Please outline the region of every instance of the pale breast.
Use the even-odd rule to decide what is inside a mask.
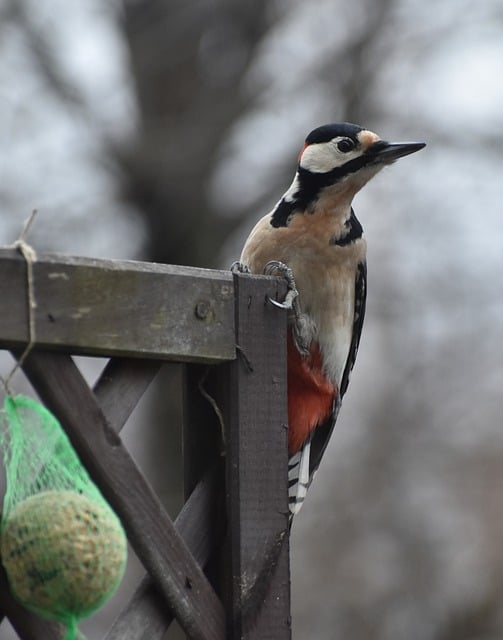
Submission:
[[[308,325],[312,333],[312,340],[318,342],[322,356],[325,372],[334,384],[340,385],[352,339],[355,299],[355,276],[357,265],[365,260],[366,244],[364,239],[360,238],[344,246],[333,245],[333,236],[340,232],[342,224],[335,219],[316,215],[302,214],[295,217],[288,227],[275,228],[270,225],[270,214],[259,221],[250,235],[242,253],[241,260],[254,273],[262,273],[267,262],[274,260],[282,261],[293,270],[298,290],[301,311],[309,317]]]

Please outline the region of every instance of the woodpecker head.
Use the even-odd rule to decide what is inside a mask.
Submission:
[[[398,159],[422,149],[426,143],[417,142],[392,143],[380,139],[378,135],[357,125],[346,123],[324,125],[313,130],[307,137],[298,158],[298,168],[293,183],[275,208],[271,222],[272,226],[287,226],[289,217],[296,211],[314,212],[317,203],[323,196],[328,194],[349,204],[356,193],[377,173],[385,166],[391,164]]]

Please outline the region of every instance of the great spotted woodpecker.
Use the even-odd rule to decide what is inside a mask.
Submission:
[[[424,147],[420,142],[392,143],[382,140],[375,133],[353,124],[326,124],[315,129],[308,135],[298,158],[298,166],[293,182],[271,212],[258,221],[245,243],[237,268],[254,273],[282,273],[289,281],[289,334],[287,347],[288,391],[289,500],[291,517],[299,511],[331,435],[356,357],[365,313],[366,293],[366,245],[362,227],[351,206],[355,194],[385,166]]]

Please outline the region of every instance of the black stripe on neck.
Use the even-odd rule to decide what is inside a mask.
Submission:
[[[298,168],[298,174],[300,187],[296,195],[298,198],[306,207],[317,198],[322,190],[327,187],[335,184],[347,176],[355,173],[374,162],[374,158],[365,154],[347,162],[341,166],[337,167],[326,173],[317,173],[309,171],[300,166]]]
[[[330,243],[331,245],[340,246],[346,246],[361,238],[363,234],[363,228],[356,216],[353,209],[351,209],[351,214],[344,226],[344,234],[340,237],[335,237],[331,238]]]
[[[371,156],[363,155],[347,162],[343,165],[325,173],[319,173],[311,172],[299,166],[297,172],[299,187],[297,191],[289,197],[293,198],[287,201],[283,197],[274,210],[271,220],[272,227],[281,227],[288,226],[289,217],[297,210],[303,212],[309,209],[310,205],[317,199],[323,189],[338,182],[347,176],[357,172],[364,167],[373,163],[375,159]]]
[[[274,227],[287,227],[288,225],[289,219],[295,210],[299,209],[299,201],[296,199],[292,201],[286,201],[283,197],[280,201],[274,210],[272,215],[270,224]]]

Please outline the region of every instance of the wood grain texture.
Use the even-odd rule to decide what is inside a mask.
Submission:
[[[166,605],[152,579],[146,574],[140,582],[132,597],[114,622],[104,640],[161,640],[174,617]],[[217,466],[213,466],[196,487],[181,510],[175,522],[175,526],[196,560],[201,566],[205,566],[216,543],[217,532],[214,523],[217,495]]]
[[[103,640],[162,640],[168,627],[174,620],[174,616],[166,604],[155,584],[146,573],[126,606],[115,620]]]
[[[35,278],[37,347],[44,345],[56,351],[34,350],[22,365],[42,400],[60,419],[87,469],[123,521],[132,545],[148,572],[131,601],[108,633],[107,640],[159,640],[175,615],[192,640],[290,640],[290,590],[289,585],[286,422],[286,314],[266,302],[266,295],[283,299],[285,284],[277,279],[152,264],[43,256],[35,265]],[[175,526],[120,441],[118,433],[164,360],[218,364],[211,388],[225,422],[227,540],[222,566],[229,568],[225,583],[227,622],[222,605],[202,571],[221,535],[216,524],[218,494],[212,474],[199,481],[207,463],[198,448],[197,429],[191,430],[186,441],[189,456],[195,455],[186,475],[188,498]],[[26,263],[15,251],[0,250],[0,290],[1,294],[0,337],[1,346],[19,350],[27,341]],[[113,356],[92,393],[69,356],[55,351]],[[48,632],[40,635],[0,595],[0,607],[25,629],[28,640],[57,639],[58,628],[46,622],[40,628]],[[202,417],[201,429],[216,424],[214,411],[203,403],[192,385],[191,423]],[[205,434],[204,445],[215,457],[214,439]]]
[[[200,390],[200,385],[207,383],[208,367],[204,365],[186,364],[185,368],[184,401],[184,465],[186,501],[175,522],[176,527],[196,560],[202,567],[206,566],[212,552],[221,538],[218,517],[221,493],[218,489],[220,463],[221,437],[220,427],[212,408]],[[167,608],[151,578],[145,574],[130,600],[114,622],[104,640],[161,640],[174,617]],[[110,371],[111,380],[117,379],[114,371]],[[101,378],[107,379],[108,375],[106,370]],[[104,382],[103,387],[106,391],[108,385]]]
[[[23,364],[23,369],[46,405],[61,421],[72,443],[91,476],[122,520],[132,546],[188,636],[194,640],[224,640],[224,611],[221,603],[154,493],[124,447],[119,437],[106,420],[94,396],[69,356],[50,352],[32,352]]]
[[[217,362],[234,358],[233,280],[230,272],[129,261],[99,260],[59,256],[40,256],[34,264],[34,289],[37,306],[35,315],[37,347],[46,348],[60,348],[75,354],[132,356],[189,361]],[[3,346],[10,348],[23,347],[28,340],[26,265],[23,258],[14,250],[0,249],[0,335]]]
[[[289,640],[291,636],[288,540],[287,455],[286,350],[286,313],[266,302],[263,278],[240,274],[236,277],[236,339],[238,347],[238,359],[219,368],[227,379],[227,393],[222,400],[226,425],[227,471],[226,485],[229,526],[228,562],[231,568],[227,605],[227,638],[249,640]],[[279,283],[272,280],[267,294],[275,298]]]

